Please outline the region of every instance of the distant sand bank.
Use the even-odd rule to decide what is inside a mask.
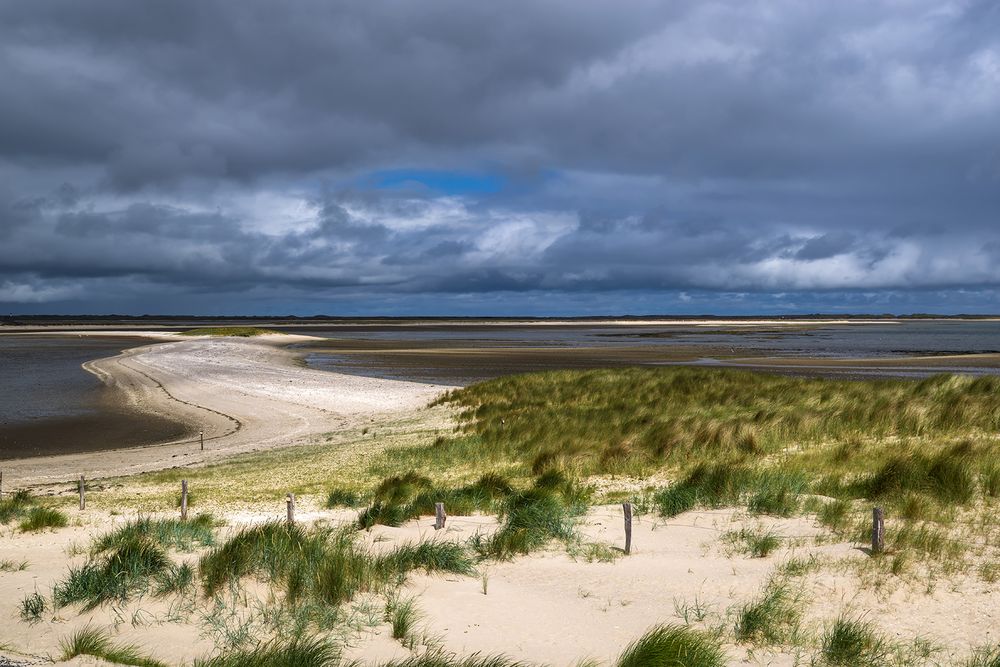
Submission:
[[[309,369],[296,363],[294,354],[283,346],[310,339],[304,336],[278,335],[247,339],[217,338],[180,339],[171,335],[151,334],[166,342],[130,349],[117,356],[86,363],[85,368],[122,393],[123,400],[136,410],[190,424],[193,431],[204,431],[205,451],[200,450],[198,438],[145,447],[4,461],[3,466],[5,487],[54,482],[84,474],[90,477],[114,476],[213,461],[238,453],[300,443],[317,434],[351,427],[380,416],[398,415],[422,407],[448,387],[346,375]]]

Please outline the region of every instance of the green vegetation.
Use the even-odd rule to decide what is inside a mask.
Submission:
[[[33,532],[49,528],[56,528],[65,527],[68,523],[67,517],[63,512],[52,508],[35,506],[30,508],[26,513],[19,526],[21,532]]]
[[[20,617],[27,622],[36,622],[40,620],[47,607],[45,599],[36,591],[26,597],[21,601]]]
[[[54,586],[53,595],[56,605],[60,607],[83,601],[87,610],[112,601],[124,603],[132,596],[148,589],[152,581],[162,577],[169,577],[173,566],[164,548],[146,535],[129,534],[122,537],[113,546],[109,546],[82,566],[70,568],[67,578]]]
[[[361,497],[357,492],[341,489],[333,489],[328,493],[326,506],[329,508],[344,507],[354,508],[360,506],[361,502]]]
[[[0,524],[6,524],[25,515],[34,504],[34,500],[28,491],[24,490],[20,490],[11,494],[8,498],[0,499]]]
[[[769,582],[758,596],[739,608],[735,628],[736,638],[740,641],[761,644],[778,644],[787,641],[796,631],[801,614],[801,601],[785,582],[774,580]]]
[[[391,627],[391,636],[405,644],[410,641],[416,623],[419,619],[419,613],[414,598],[407,598],[402,600],[394,599],[387,604],[386,613],[386,618],[389,622]]]
[[[841,616],[825,632],[822,639],[822,656],[827,664],[842,667],[860,667],[885,663],[891,650],[888,644],[875,630],[872,623]]]
[[[125,602],[135,595],[147,592],[152,585],[155,595],[166,595],[187,590],[192,585],[193,572],[188,564],[175,565],[168,556],[167,548],[189,551],[196,547],[214,544],[214,519],[209,515],[200,515],[189,521],[166,519],[155,520],[145,517],[130,521],[118,528],[96,539],[91,549],[91,558],[81,566],[71,568],[66,578],[53,588],[53,600],[60,607],[79,602],[89,609],[111,602]]]
[[[274,641],[261,644],[253,648],[226,653],[212,658],[195,661],[194,667],[336,667],[339,663],[339,656],[334,646],[325,640],[314,637],[304,637],[285,643]]]
[[[142,540],[150,540],[162,547],[190,552],[197,546],[212,546],[215,541],[214,529],[215,519],[209,514],[200,514],[186,522],[176,519],[153,519],[145,516],[132,520],[115,530],[106,534],[95,541],[92,549],[93,553],[101,553],[127,541]]]
[[[764,558],[780,546],[781,542],[779,537],[771,531],[758,528],[753,529],[744,527],[738,530],[725,533],[722,537],[723,541],[728,542],[737,551],[748,555],[753,558]]]
[[[0,524],[6,524],[19,519],[19,530],[23,532],[33,532],[49,528],[56,528],[65,527],[68,523],[68,518],[64,513],[51,507],[39,505],[37,499],[26,490],[18,490],[0,501]]]
[[[519,465],[524,471],[554,466],[572,469],[580,475],[621,473],[642,476],[665,465],[682,466],[710,459],[740,459],[775,452],[792,443],[851,442],[860,434],[874,439],[947,436],[962,431],[995,432],[1000,426],[995,397],[1000,390],[1000,377],[937,376],[918,382],[887,380],[861,382],[787,377],[728,370],[684,368],[632,369],[551,372],[504,377],[450,392],[442,400],[462,407],[463,435],[417,452],[399,452],[412,463],[419,459],[471,464],[481,467]]]
[[[281,332],[262,328],[250,327],[206,327],[193,329],[183,332],[179,335],[190,336],[240,337],[252,337],[264,335],[277,334]]]
[[[165,667],[165,664],[145,654],[136,645],[116,644],[111,641],[109,633],[99,629],[87,626],[72,635],[61,643],[63,652],[62,660],[69,660],[77,656],[84,655],[94,656],[115,664],[139,667]]]
[[[619,659],[616,667],[722,667],[725,663],[725,655],[717,641],[705,634],[683,626],[664,625],[653,629],[627,647]]]
[[[307,528],[278,521],[244,529],[202,557],[199,566],[202,589],[206,596],[216,595],[226,587],[237,585],[242,578],[253,576],[283,590],[285,602],[293,606],[336,606],[349,601],[359,592],[386,591],[402,582],[408,572],[417,569],[433,572],[442,571],[466,575],[473,573],[473,563],[463,546],[447,542],[425,541],[415,545],[404,545],[384,554],[374,554],[359,544],[355,531],[349,527],[336,530],[320,527]]]

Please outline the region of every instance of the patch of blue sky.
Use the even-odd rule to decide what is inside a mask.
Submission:
[[[369,186],[378,189],[414,189],[429,190],[439,194],[456,196],[498,193],[505,188],[506,180],[502,175],[485,172],[415,169],[396,169],[374,172],[367,181]]]

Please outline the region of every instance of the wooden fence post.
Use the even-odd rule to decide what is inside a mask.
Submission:
[[[187,519],[188,509],[188,484],[185,478],[181,483],[181,519],[182,521]]]
[[[293,493],[288,493],[286,498],[287,514],[287,522],[292,525],[295,521],[295,497]]]
[[[871,550],[873,555],[882,553],[884,550],[884,516],[882,507],[873,507],[872,534]]]
[[[435,505],[435,524],[434,526],[435,530],[444,529],[447,516],[445,512],[444,503],[438,501]]]
[[[2,497],[3,489],[3,474],[1,469],[0,471],[0,497]]]
[[[632,531],[632,504],[628,502],[623,503],[625,541],[624,554],[629,555],[631,551]]]
[[[199,434],[200,442],[200,450],[204,452],[204,432],[200,430]]]
[[[85,477],[81,473],[78,483],[79,505],[79,510],[85,510],[86,505],[85,494]]]

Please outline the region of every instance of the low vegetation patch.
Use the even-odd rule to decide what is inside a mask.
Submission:
[[[822,639],[822,657],[826,664],[841,667],[859,667],[886,663],[891,650],[887,641],[878,633],[870,622],[841,615],[825,632]]]
[[[103,630],[87,626],[62,641],[62,660],[68,660],[81,655],[93,656],[118,665],[128,665],[138,667],[166,667],[165,663],[155,659],[141,651],[137,646],[129,644],[117,644],[113,642],[108,632]]]
[[[1000,378],[987,376],[976,378],[942,375],[920,381],[882,380],[861,382],[779,376],[723,369],[682,368],[628,369],[547,372],[504,377],[452,391],[440,400],[460,406],[463,434],[419,451],[399,452],[410,461],[449,458],[449,453],[460,451],[467,464],[516,463],[525,471],[555,462],[581,475],[618,473],[643,476],[666,464],[684,466],[707,459],[759,457],[779,450],[789,443],[850,442],[860,433],[869,438],[944,436],[962,431],[994,432],[1000,428],[1000,415],[995,408],[995,397],[1000,391]]]
[[[306,610],[336,607],[349,601],[358,593],[388,591],[400,585],[410,571],[420,569],[429,572],[445,572],[468,575],[474,572],[474,563],[467,549],[461,545],[442,541],[428,541],[402,546],[383,554],[373,553],[358,542],[356,531],[350,526],[336,530],[323,527],[306,528],[281,522],[273,522],[244,529],[202,557],[199,564],[199,573],[203,594],[212,596],[237,585],[244,577],[254,577],[283,592],[285,604]]]
[[[740,607],[737,612],[735,628],[735,635],[738,641],[759,644],[779,644],[788,640],[797,629],[801,614],[801,599],[785,582],[773,580],[768,583],[757,597]]]
[[[617,667],[665,667],[672,666],[695,667],[723,667],[726,663],[726,657],[718,641],[709,635],[684,626],[664,625],[653,629],[627,647],[617,662]]]
[[[227,337],[252,337],[264,335],[277,334],[281,332],[263,328],[251,327],[205,327],[184,331],[179,335],[188,336],[204,336]]]
[[[727,532],[722,536],[722,540],[727,543],[736,551],[747,555],[753,558],[765,558],[781,545],[780,537],[771,530],[767,530],[760,528],[745,528],[739,530]]]
[[[36,506],[30,508],[25,514],[19,525],[21,532],[33,532],[49,528],[58,528],[65,527],[68,523],[68,517],[62,512],[53,508]]]
[[[318,637],[303,637],[288,642],[274,641],[266,642],[252,648],[229,652],[213,657],[194,661],[194,667],[336,667],[340,664],[338,650],[326,640]]]
[[[200,514],[190,520],[184,521],[177,519],[153,519],[145,516],[130,521],[96,540],[92,548],[93,553],[101,553],[130,540],[144,539],[150,540],[163,547],[189,552],[198,547],[212,546],[215,542],[214,529],[216,522],[211,514]]]

